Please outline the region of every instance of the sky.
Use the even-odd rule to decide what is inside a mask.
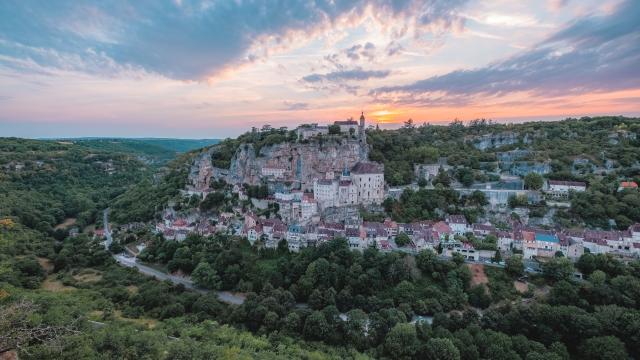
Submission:
[[[5,0],[0,2],[0,136],[39,137],[68,137],[91,136],[213,138],[233,137],[262,124],[293,127],[301,123],[327,123],[365,114],[368,123],[391,128],[410,118],[416,123],[448,123],[454,119],[469,120],[486,117],[502,123],[603,115],[640,116],[640,0],[288,0],[270,1],[220,0],[55,1]]]

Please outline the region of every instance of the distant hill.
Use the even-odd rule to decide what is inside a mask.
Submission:
[[[162,164],[174,158],[178,154],[187,152],[219,143],[219,139],[182,139],[160,138],[76,138],[67,140],[92,148],[106,151],[125,152],[147,158],[153,162]]]

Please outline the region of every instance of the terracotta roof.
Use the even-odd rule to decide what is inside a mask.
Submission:
[[[442,221],[439,221],[433,225],[433,230],[441,234],[450,233],[451,233],[451,229],[449,226],[449,225]]]
[[[636,182],[632,181],[624,181],[620,183],[620,187],[625,188],[638,188],[638,184]]]

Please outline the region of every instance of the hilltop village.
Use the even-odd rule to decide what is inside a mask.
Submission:
[[[370,147],[367,141],[368,126],[363,112],[358,121],[350,119],[326,126],[315,124],[301,125],[292,131],[265,126],[261,129],[254,128],[249,136],[264,134],[287,134],[285,141],[256,147],[255,143],[240,144],[225,168],[216,166],[218,148],[214,147],[204,150],[195,156],[189,172],[187,186],[182,191],[186,203],[200,205],[189,207],[168,204],[154,230],[167,239],[182,241],[192,232],[205,236],[220,233],[244,236],[255,246],[270,248],[285,246],[292,252],[340,237],[347,239],[350,249],[363,250],[371,246],[383,251],[399,251],[414,253],[430,248],[445,257],[458,253],[470,261],[498,261],[520,253],[524,259],[540,259],[562,256],[576,260],[586,252],[597,254],[612,253],[622,258],[633,258],[640,255],[640,224],[631,224],[626,231],[565,228],[557,225],[550,216],[535,218],[516,205],[543,203],[559,210],[568,207],[571,194],[585,192],[588,187],[586,182],[542,178],[551,172],[550,161],[529,161],[531,150],[518,148],[496,153],[497,162],[484,167],[490,180],[485,182],[453,180],[450,187],[461,197],[476,198],[485,215],[471,219],[463,213],[441,213],[438,220],[424,220],[402,223],[384,215],[390,204],[401,199],[405,192],[439,188],[438,179],[456,169],[443,157],[432,163],[414,164],[415,183],[402,186],[392,186],[386,182],[384,164],[369,160]],[[528,136],[520,137],[514,132],[465,137],[465,141],[482,151],[531,142]],[[618,191],[637,191],[637,184],[633,181],[620,181]],[[573,166],[577,172],[592,164],[587,159],[575,159]],[[605,174],[611,170],[611,164],[605,161],[603,167],[591,170]]]

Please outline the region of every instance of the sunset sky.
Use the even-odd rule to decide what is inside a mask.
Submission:
[[[281,1],[203,0],[96,1],[58,0],[54,1],[0,0],[0,136],[47,137],[104,136],[218,138],[237,135],[256,125],[292,126],[307,122],[327,123],[364,113],[370,123],[390,127],[411,117],[416,122],[446,123],[454,119],[490,118],[499,121],[545,120],[588,115],[640,115],[640,1],[636,0],[422,0],[351,0]]]

